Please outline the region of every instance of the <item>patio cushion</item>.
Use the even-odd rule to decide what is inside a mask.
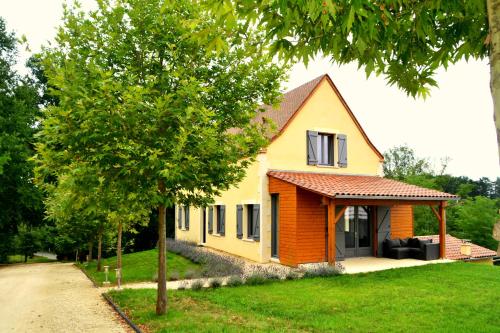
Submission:
[[[403,238],[405,239],[400,239],[401,248],[402,247],[408,247],[408,242],[409,238]]]
[[[401,247],[401,244],[399,239],[394,239],[392,240],[388,239],[387,242],[388,246],[391,250],[393,248],[397,248]]]
[[[395,247],[397,248],[392,248],[390,251],[390,255],[392,258],[399,259],[410,258],[411,255],[410,248],[404,247]]]
[[[411,257],[413,258],[420,259],[424,257],[424,251],[422,249],[418,248],[409,248],[409,252]]]
[[[432,241],[431,239],[426,239],[428,240],[419,240],[420,244],[420,249],[422,249],[423,251],[425,244],[429,244],[433,242]]]
[[[408,247],[415,248],[420,248],[420,243],[419,239],[415,238],[410,238],[408,241]]]

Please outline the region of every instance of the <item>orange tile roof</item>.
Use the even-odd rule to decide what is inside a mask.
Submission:
[[[437,200],[451,200],[458,199],[457,196],[435,190],[420,187],[393,180],[375,176],[349,175],[321,173],[286,171],[270,170],[267,175],[282,180],[300,187],[329,197],[344,198],[373,199],[394,199]]]
[[[468,256],[461,254],[460,249],[462,242],[462,240],[447,234],[446,237],[446,255],[447,259],[458,260],[475,259],[496,257],[496,252],[478,245],[471,243],[471,256]],[[422,239],[432,239],[432,242],[439,242],[439,235],[430,235],[426,236],[417,236],[417,238]]]

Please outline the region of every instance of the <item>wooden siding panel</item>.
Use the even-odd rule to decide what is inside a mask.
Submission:
[[[326,206],[322,205],[321,196],[312,192],[297,188],[297,263],[306,263],[323,262],[327,260],[326,255]]]
[[[414,233],[413,226],[413,207],[410,205],[396,205],[391,208],[391,239],[400,238],[413,237]]]
[[[297,207],[296,186],[274,178],[269,176],[269,194],[278,193],[279,195],[279,258],[281,263],[285,265],[296,266],[297,264],[296,252],[297,248],[297,226],[296,219]]]

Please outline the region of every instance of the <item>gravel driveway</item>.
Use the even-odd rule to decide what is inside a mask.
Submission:
[[[71,264],[53,263],[37,264],[17,265],[0,267],[0,332],[126,332],[126,328],[100,294],[83,273]]]

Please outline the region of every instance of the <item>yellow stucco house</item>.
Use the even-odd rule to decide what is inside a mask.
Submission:
[[[447,200],[454,199],[454,195],[426,189],[383,178],[382,171],[383,157],[371,142],[329,76],[324,75],[284,94],[279,108],[266,107],[266,111],[257,116],[256,122],[269,117],[277,126],[277,133],[266,148],[259,153],[254,163],[248,168],[245,179],[215,199],[214,205],[204,208],[176,207],[176,219],[175,237],[262,263],[271,261],[293,266],[306,263],[323,262],[333,263],[349,257],[382,255],[382,241],[389,238],[413,236],[412,205],[430,205],[436,214],[440,227],[440,256],[445,257],[445,209]]]

